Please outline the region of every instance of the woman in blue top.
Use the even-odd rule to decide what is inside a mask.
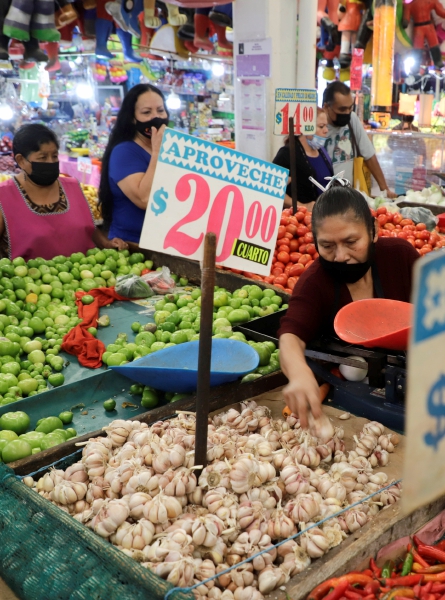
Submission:
[[[150,84],[140,84],[133,87],[125,97],[103,157],[99,196],[105,226],[108,230],[109,239],[118,238],[135,243],[139,242],[163,134],[169,120],[162,92]]]

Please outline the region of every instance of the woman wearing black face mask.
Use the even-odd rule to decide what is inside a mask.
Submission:
[[[312,228],[318,247],[319,257],[309,269],[303,273],[294,288],[287,313],[281,321],[280,335],[280,360],[282,368],[290,382],[283,392],[287,405],[301,417],[303,427],[307,422],[308,406],[316,418],[321,413],[319,387],[305,360],[304,351],[308,343],[322,336],[334,335],[333,322],[337,311],[351,302],[376,297],[410,302],[413,264],[419,256],[417,252],[407,241],[397,238],[379,238],[376,232],[375,223],[367,203],[359,192],[348,187],[330,187],[316,202],[312,215]]]
[[[139,243],[142,228],[164,130],[169,121],[169,115],[165,107],[164,96],[158,88],[149,84],[140,84],[133,87],[125,97],[103,157],[99,196],[105,226],[109,231],[109,238],[118,237],[131,242]]]
[[[54,133],[42,124],[26,124],[16,132],[13,141],[13,155],[22,173],[0,185],[0,256],[12,258],[20,256],[27,260],[37,257],[51,259],[58,254],[69,255],[77,251],[85,252],[94,246],[123,248],[127,245],[121,240],[109,240],[99,231],[95,229],[91,211],[78,182],[72,178],[59,178],[58,141]]]

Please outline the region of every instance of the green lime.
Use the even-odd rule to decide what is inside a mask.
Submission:
[[[89,294],[85,295],[81,298],[81,302],[85,305],[89,305],[93,303],[95,299],[92,295],[87,295]]]
[[[141,405],[145,408],[153,408],[157,406],[159,402],[158,396],[157,396],[156,392],[149,390],[145,389],[142,396]]]
[[[70,411],[64,411],[59,414],[59,418],[62,422],[65,425],[71,423],[73,419],[73,413]]]
[[[104,401],[103,406],[106,411],[112,411],[115,409],[116,403],[114,399],[109,399]]]
[[[131,324],[131,328],[133,332],[138,333],[140,333],[139,332],[141,328],[142,327],[140,322],[134,322]]]
[[[62,386],[65,380],[64,375],[61,373],[53,373],[48,377],[48,381],[53,387],[57,387]]]
[[[98,335],[97,334],[97,328],[93,327],[89,327],[87,330],[88,332],[94,336]]]

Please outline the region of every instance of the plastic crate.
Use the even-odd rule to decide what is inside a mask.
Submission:
[[[14,471],[5,465],[0,464],[0,575],[19,598],[27,600],[160,600],[174,587],[128,557],[118,549],[32,490],[28,488],[15,476]],[[194,600],[193,594],[177,591],[169,597],[175,600]],[[79,458],[67,457],[64,464],[56,465],[62,469]]]

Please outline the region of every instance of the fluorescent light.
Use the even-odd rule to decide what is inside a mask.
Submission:
[[[222,77],[225,73],[225,69],[224,64],[223,64],[220,62],[215,62],[212,66],[212,72],[215,77]]]
[[[415,63],[415,59],[411,56],[408,56],[404,61],[404,69],[406,74],[409,75],[411,71],[412,67],[414,67]]]
[[[80,99],[87,100],[92,98],[94,94],[94,92],[93,88],[90,84],[86,83],[79,83],[76,87],[76,94]]]
[[[178,110],[181,106],[181,100],[179,96],[174,92],[171,92],[168,97],[167,96],[166,103],[167,107],[171,110]]]
[[[14,115],[12,108],[8,105],[4,103],[0,104],[0,120],[4,121],[8,121],[12,119]]]

